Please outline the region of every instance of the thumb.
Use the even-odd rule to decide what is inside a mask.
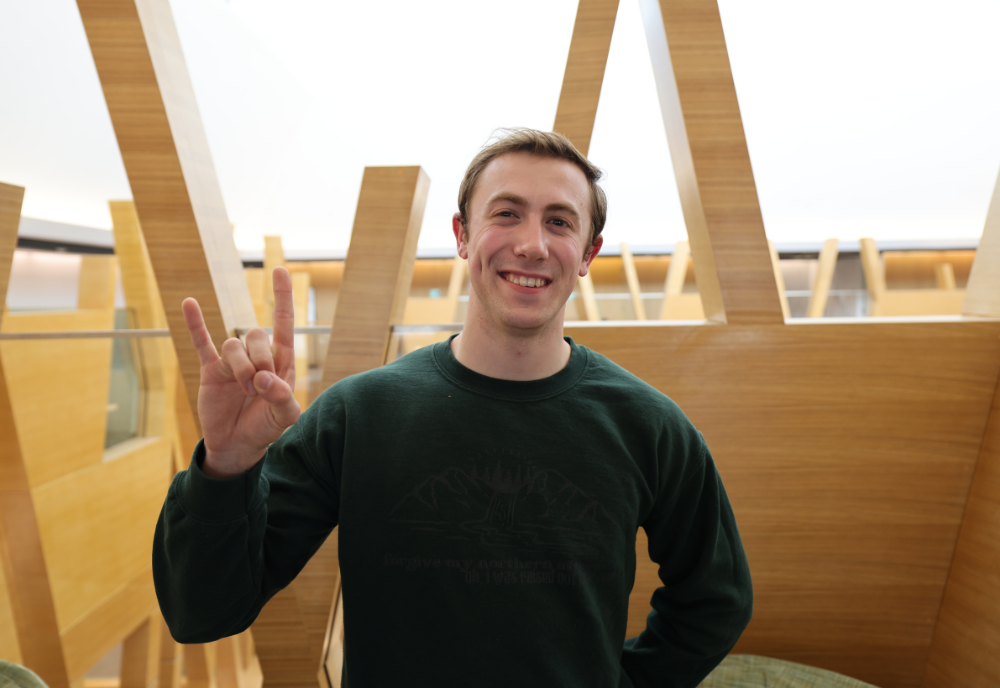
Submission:
[[[253,384],[259,395],[270,405],[272,414],[277,424],[283,429],[288,427],[296,422],[301,412],[300,406],[294,396],[293,391],[287,383],[275,374],[268,371],[258,371],[253,378]]]

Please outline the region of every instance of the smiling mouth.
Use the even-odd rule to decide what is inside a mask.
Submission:
[[[547,285],[552,282],[543,278],[530,277],[515,275],[511,273],[500,273],[503,278],[509,282],[521,286],[533,288],[539,288]]]

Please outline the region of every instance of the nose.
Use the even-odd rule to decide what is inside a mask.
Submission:
[[[547,238],[543,218],[530,215],[526,220],[518,226],[514,248],[515,254],[519,257],[523,257],[530,261],[538,261],[545,260],[548,256]]]

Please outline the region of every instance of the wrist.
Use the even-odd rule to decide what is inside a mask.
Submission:
[[[215,479],[227,479],[239,476],[252,469],[264,457],[264,451],[257,453],[246,453],[214,451],[206,445],[204,458],[200,466],[202,472],[208,477]]]

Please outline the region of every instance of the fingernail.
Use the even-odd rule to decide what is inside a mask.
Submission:
[[[269,373],[265,373],[261,375],[261,381],[258,385],[261,390],[267,390],[271,386],[272,382],[272,377]]]
[[[246,386],[247,391],[250,396],[256,396],[257,394],[256,390],[254,386],[253,379],[251,379]]]

